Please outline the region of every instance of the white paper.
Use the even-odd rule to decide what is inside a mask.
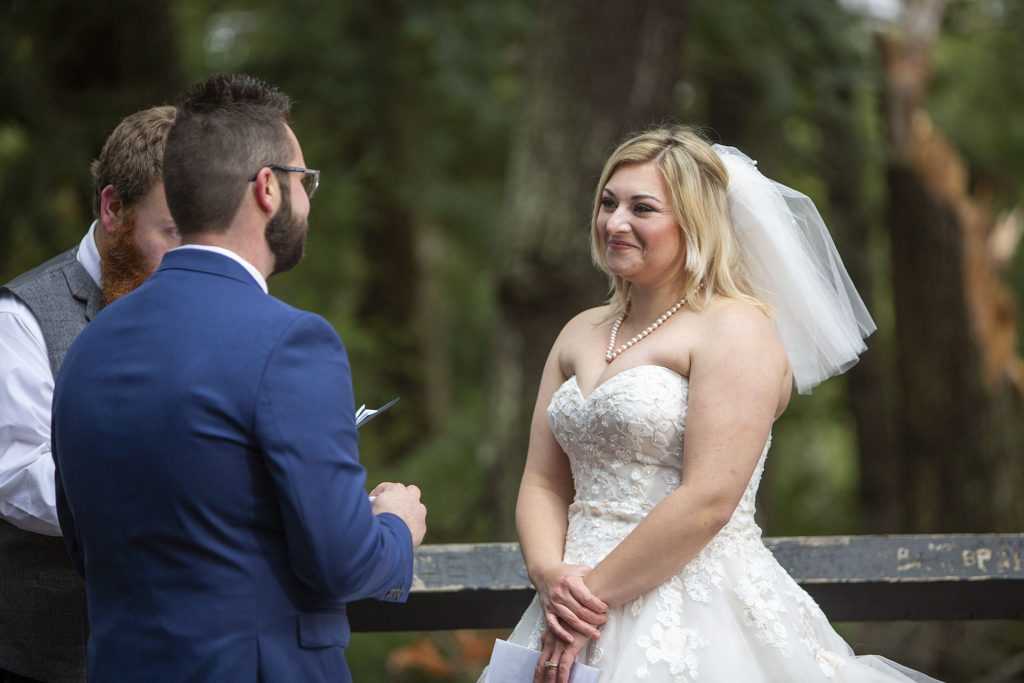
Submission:
[[[530,683],[533,679],[534,671],[541,653],[535,650],[516,645],[500,639],[496,639],[487,672],[487,683]],[[570,672],[569,683],[596,683],[600,670],[575,661]]]
[[[375,416],[391,407],[398,400],[397,396],[396,398],[377,409],[367,409],[364,403],[355,411],[355,423],[357,428],[359,428]]]

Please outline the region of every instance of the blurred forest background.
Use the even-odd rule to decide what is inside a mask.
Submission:
[[[324,173],[312,210],[307,257],[296,270],[271,280],[272,294],[329,318],[345,340],[352,361],[357,404],[403,400],[362,432],[362,454],[371,479],[419,483],[430,511],[427,543],[514,540],[513,506],[540,366],[561,324],[579,309],[602,303],[607,284],[590,265],[587,226],[596,178],[614,143],[629,131],[669,119],[701,127],[711,139],[745,149],[766,174],[809,194],[819,206],[879,327],[858,367],[794,402],[778,424],[758,507],[767,536],[931,532],[1018,532],[1024,530],[1024,381],[1017,302],[1024,293],[1024,259],[1019,248],[1024,196],[1024,3],[1017,0],[348,0],[109,0],[99,3],[46,0],[0,0],[0,283],[78,242],[91,221],[89,164],[122,116],[149,105],[172,102],[178,90],[214,71],[245,71],[279,86],[296,100],[294,125],[308,164]],[[1024,681],[1024,625],[1012,622],[838,624],[857,651],[881,653],[952,681]],[[496,633],[356,634],[348,656],[356,681],[473,681]]]

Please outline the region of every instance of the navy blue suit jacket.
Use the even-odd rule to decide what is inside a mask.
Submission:
[[[243,266],[220,254],[186,248],[166,254],[158,271],[139,289],[105,308],[75,341],[67,355],[55,389],[53,427],[59,520],[73,561],[86,580],[90,629],[87,661],[91,681],[348,681],[343,653],[350,637],[344,603],[364,597],[404,601],[412,580],[411,532],[397,515],[372,515],[358,454],[350,371],[340,337],[324,319],[266,295]]]

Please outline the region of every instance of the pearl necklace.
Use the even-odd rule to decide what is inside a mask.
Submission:
[[[628,305],[612,326],[609,342],[606,354],[606,362],[609,363],[629,348],[645,338],[659,327],[686,304],[685,296],[677,302],[648,327],[643,330],[627,342],[616,349],[615,344],[618,330],[629,309]]]

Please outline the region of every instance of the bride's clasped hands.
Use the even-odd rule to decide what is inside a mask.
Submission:
[[[594,594],[584,583],[584,578],[591,568],[580,565],[568,565],[560,562],[547,569],[535,572],[531,579],[537,591],[547,626],[542,638],[542,649],[533,680],[538,683],[549,681],[567,681],[572,664],[576,657],[590,639],[599,639],[601,634],[597,627],[606,622],[608,605]]]
[[[538,592],[548,626],[559,638],[568,642],[573,642],[573,638],[564,625],[591,638],[600,638],[600,631],[596,628],[607,620],[608,605],[590,591],[582,579],[590,571],[590,567],[560,563],[549,570],[537,573],[537,577],[530,576]]]

